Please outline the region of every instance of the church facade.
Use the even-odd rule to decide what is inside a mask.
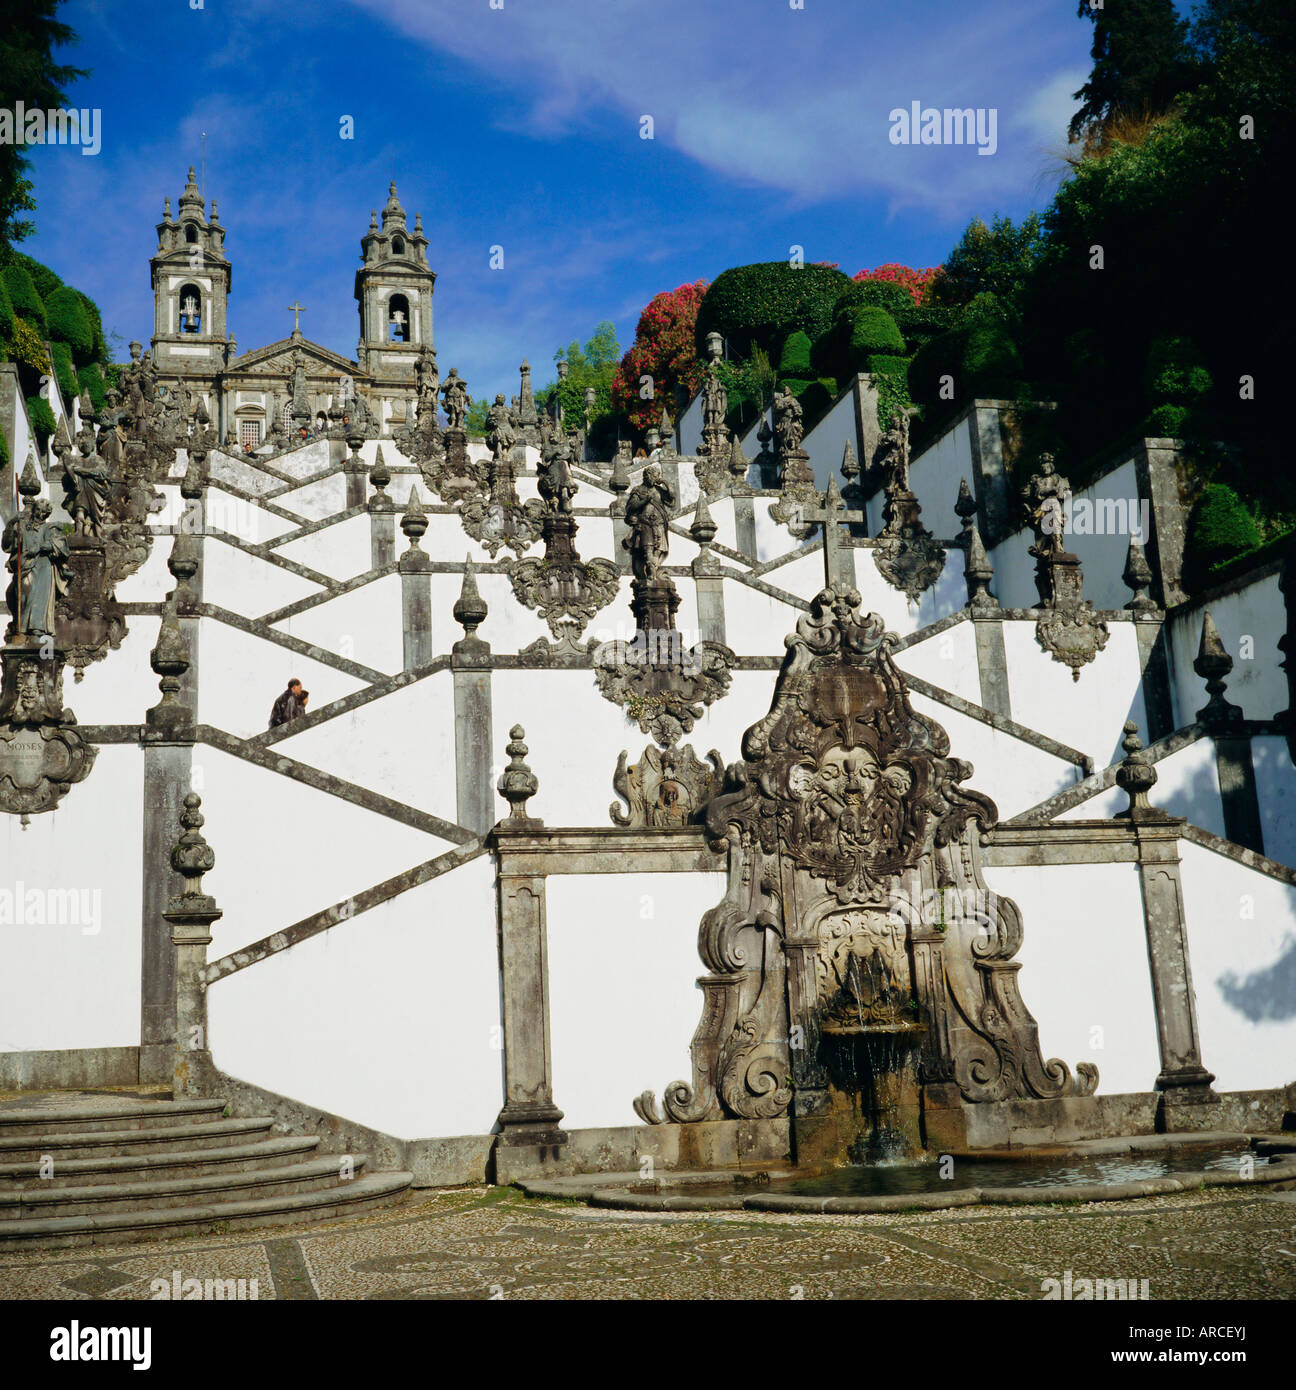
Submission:
[[[203,402],[222,442],[241,451],[260,449],[270,439],[336,424],[358,394],[378,426],[402,422],[413,394],[416,361],[433,353],[433,297],[436,274],[428,265],[427,242],[418,213],[410,230],[394,181],[380,216],[375,208],[361,243],[361,264],[355,273],[354,293],[360,315],[356,359],[348,359],[301,334],[299,311],[290,337],[241,353],[227,317],[233,275],[215,198],[209,215],[191,169],[174,218],[167,197],[150,266],[154,303],[152,357],[160,384],[169,389],[184,387]]]

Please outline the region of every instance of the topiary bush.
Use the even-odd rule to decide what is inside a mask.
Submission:
[[[1154,341],[1149,350],[1146,377],[1147,394],[1155,402],[1169,402],[1181,405],[1191,405],[1210,392],[1213,385],[1212,377],[1194,343],[1186,337],[1163,337]]]
[[[43,453],[56,429],[55,416],[48,400],[39,396],[27,397],[26,402],[29,422],[36,437],[39,450]]]
[[[66,342],[55,341],[51,342],[51,355],[54,373],[65,406],[69,411],[79,392],[78,378],[73,364],[72,350]]]
[[[868,370],[869,359],[876,354],[904,356],[905,344],[895,320],[885,309],[861,305],[849,313],[846,353],[849,368],[854,371]]]
[[[834,318],[844,310],[865,306],[883,309],[893,315],[912,310],[916,307],[911,293],[901,285],[892,281],[878,280],[854,280],[838,298],[834,306]]]
[[[962,398],[966,393],[963,377],[963,364],[971,330],[956,328],[932,338],[917,351],[910,360],[907,375],[908,389],[913,400],[924,405],[947,405]],[[942,399],[943,380],[949,377],[953,394]]]
[[[93,326],[82,296],[73,289],[63,286],[54,290],[44,302],[50,340],[67,344],[78,367],[94,360],[95,340]]]
[[[16,316],[26,320],[44,336],[48,330],[44,306],[29,272],[24,266],[15,263],[4,267],[2,275]]]
[[[101,369],[96,362],[81,368],[77,375],[78,394],[82,391],[87,392],[96,412],[103,408],[107,386]]]
[[[1256,521],[1233,489],[1224,484],[1212,483],[1204,488],[1189,517],[1185,543],[1184,573],[1190,587],[1198,587],[1208,580],[1210,573],[1240,556],[1259,547],[1263,538]]]
[[[813,343],[832,327],[834,304],[852,282],[839,270],[817,265],[793,266],[780,261],[732,268],[721,273],[708,289],[699,308],[696,329],[698,355],[704,355],[706,334],[714,330],[726,337],[730,356],[746,357],[755,343],[768,351],[799,330]]]
[[[24,253],[18,252],[9,257],[10,262],[23,268],[30,274],[37,293],[43,301],[55,290],[63,285],[61,277],[47,266]]]
[[[799,379],[809,379],[812,373],[812,344],[807,334],[799,330],[788,335],[779,358],[778,371],[780,379],[787,377]]]
[[[956,315],[952,309],[911,304],[892,313],[898,327],[910,351],[917,351],[928,342],[953,327]]]
[[[1145,422],[1146,437],[1184,439],[1194,432],[1191,418],[1193,413],[1188,406],[1167,403],[1152,409]]]

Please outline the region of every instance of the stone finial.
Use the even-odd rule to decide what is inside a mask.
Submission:
[[[960,483],[959,491],[954,508],[961,522],[963,536],[968,536],[974,527],[973,519],[976,515],[977,505],[966,477],[962,477]]]
[[[510,811],[506,820],[516,823],[539,824],[525,813],[528,800],[538,793],[538,779],[525,760],[529,749],[524,741],[525,733],[524,727],[518,724],[510,729],[510,740],[505,749],[510,759],[497,784],[498,793],[509,802]]]
[[[988,587],[994,578],[994,571],[976,523],[973,519],[966,523],[966,535],[965,576],[968,594],[967,607],[974,609],[998,608],[998,602]]]
[[[699,491],[693,520],[690,527],[690,536],[703,550],[709,545],[716,535],[718,528],[711,515],[707,505],[704,492]]]
[[[1125,606],[1128,610],[1143,611],[1157,608],[1156,604],[1147,591],[1153,576],[1141,544],[1131,535],[1122,579],[1124,583],[1133,591],[1133,597]]]
[[[1161,811],[1150,804],[1147,794],[1158,779],[1158,774],[1139,737],[1137,724],[1133,721],[1126,721],[1122,746],[1126,755],[1117,770],[1115,778],[1117,784],[1129,797],[1130,803],[1127,809],[1117,814],[1117,818],[1135,819],[1163,815]]]
[[[34,451],[29,448],[29,452],[17,485],[19,493],[26,498],[33,498],[40,495],[42,488],[40,477],[37,471]]]
[[[385,490],[391,481],[391,474],[384,457],[381,443],[376,450],[375,462],[369,472],[370,480],[376,491],[369,501],[370,510],[380,509],[384,510],[393,509],[394,505]]]
[[[663,404],[659,427],[659,436],[661,445],[670,448],[673,438],[674,430],[667,407]]]
[[[488,606],[479,592],[471,556],[466,556],[464,574],[460,594],[452,608],[452,616],[465,630],[465,641],[477,641],[476,630],[488,615]]]
[[[400,526],[412,549],[419,549],[419,542],[428,529],[427,513],[418,498],[416,486],[412,485],[406,508],[401,518]]]
[[[728,466],[731,477],[736,483],[745,481],[749,466],[749,462],[743,452],[740,440],[735,432],[731,437],[729,462]]]
[[[1233,659],[1225,648],[1212,615],[1208,609],[1204,613],[1198,653],[1193,664],[1194,672],[1205,681],[1209,700],[1197,713],[1197,720],[1207,725],[1234,722],[1242,719],[1242,710],[1224,698],[1227,677],[1233,668]]]
[[[201,812],[201,798],[191,791],[185,798],[180,816],[182,832],[170,855],[171,867],[185,879],[184,893],[170,898],[169,911],[173,913],[198,911],[206,913],[215,908],[215,900],[202,892],[202,877],[215,866],[215,854],[200,832],[206,820]]]
[[[723,336],[717,331],[713,330],[706,335],[706,347],[709,360],[718,360],[722,356],[723,348]]]
[[[156,740],[185,740],[192,737],[192,712],[176,698],[181,688],[181,681],[191,664],[190,650],[177,616],[177,591],[173,591],[166,599],[156,643],[150,654],[150,666],[159,677],[160,703],[146,711],[146,736]]]
[[[192,581],[199,568],[200,561],[197,538],[194,533],[181,529],[176,534],[172,549],[167,561],[168,569],[178,584],[174,594],[177,612],[190,610],[196,597],[192,587]]]
[[[609,481],[609,486],[618,499],[629,490],[631,483],[629,472],[630,459],[628,442],[623,441],[614,455],[613,466]]]
[[[849,439],[844,447],[840,470],[843,476],[847,479],[848,483],[853,481],[860,473],[860,466],[856,454]]]

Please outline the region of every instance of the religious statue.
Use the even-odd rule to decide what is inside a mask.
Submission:
[[[486,439],[495,457],[503,457],[515,444],[515,434],[510,414],[503,394],[497,394],[486,416]]]
[[[709,366],[702,388],[703,422],[703,429],[713,429],[723,426],[728,408],[727,390],[720,378],[717,363],[713,360]]]
[[[420,352],[415,362],[415,373],[418,415],[421,417],[425,408],[430,409],[433,419],[435,419],[440,384],[434,349],[425,346]]]
[[[773,429],[779,451],[785,455],[796,451],[800,446],[803,434],[803,411],[800,403],[787,388],[781,388],[775,392],[772,405],[774,417]]]
[[[1065,504],[1072,496],[1069,481],[1057,473],[1053,454],[1045,452],[1039,458],[1040,472],[1033,475],[1021,494],[1024,518],[1034,531],[1034,543],[1027,552],[1039,560],[1046,560],[1051,556],[1065,554]]]
[[[903,410],[897,412],[893,419],[891,427],[885,432],[878,446],[876,457],[888,490],[909,491],[910,444],[909,439],[909,413]]]
[[[472,406],[472,399],[466,389],[466,382],[457,374],[457,369],[452,367],[448,376],[441,389],[447,421],[447,428],[453,430],[463,430],[467,410]]]
[[[571,472],[572,444],[566,432],[560,426],[551,430],[546,422],[542,427],[541,463],[538,471],[537,488],[541,497],[556,513],[572,513],[572,499],[578,489]]]
[[[9,569],[14,576],[5,595],[13,621],[10,630],[13,635],[32,638],[54,634],[55,624],[55,601],[70,586],[69,549],[61,528],[49,523],[52,507],[47,499],[37,498],[29,502],[23,513],[9,521],[0,537],[0,545],[9,557]]]
[[[77,438],[79,451],[65,450],[63,481],[65,508],[73,520],[75,535],[101,538],[104,517],[113,478],[105,460],[95,451],[93,433],[84,429]]]
[[[642,481],[629,492],[626,503],[625,520],[628,532],[621,544],[630,554],[634,578],[641,584],[657,583],[668,555],[669,539],[669,524],[675,501],[674,492],[665,482],[658,465],[649,464],[644,470]]]

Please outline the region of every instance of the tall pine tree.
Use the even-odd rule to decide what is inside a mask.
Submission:
[[[1070,122],[1069,138],[1101,145],[1104,130],[1115,120],[1162,114],[1177,95],[1193,85],[1197,69],[1189,43],[1189,26],[1177,13],[1173,0],[1101,0],[1097,9],[1088,0],[1078,0],[1078,14],[1093,21],[1092,70],[1086,84],[1073,95],[1083,103]]]

